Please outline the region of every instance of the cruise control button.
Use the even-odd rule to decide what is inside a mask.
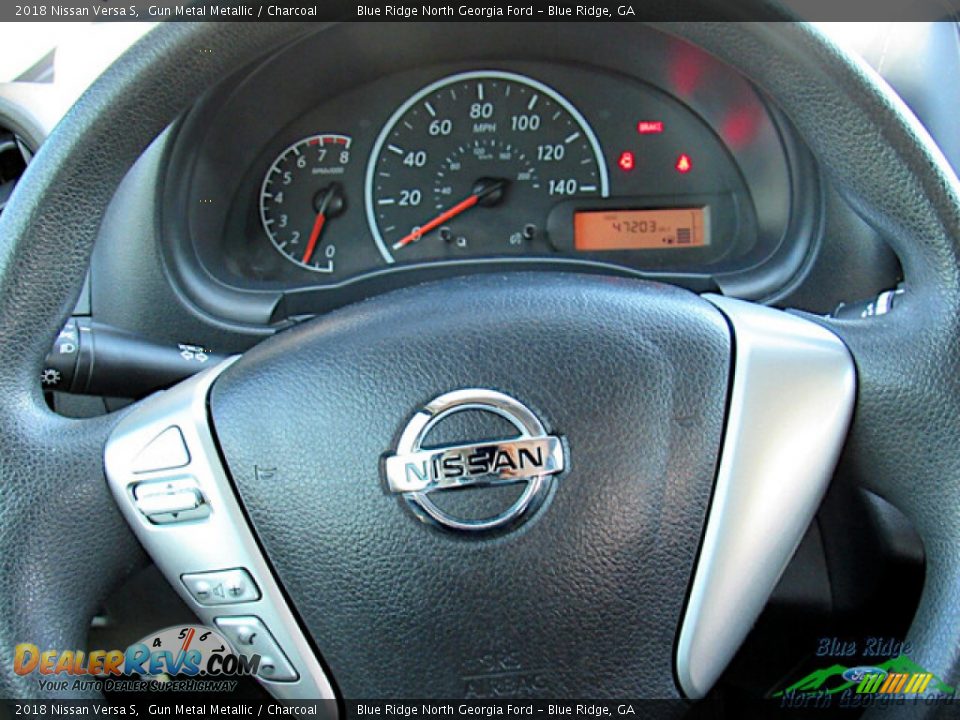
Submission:
[[[259,588],[247,571],[241,568],[181,575],[181,579],[188,591],[198,604],[210,606],[251,602],[260,599]]]
[[[215,623],[238,652],[246,656],[259,655],[258,676],[265,680],[281,682],[298,680],[299,675],[261,620],[254,616],[240,616],[236,617],[220,617],[215,619]]]

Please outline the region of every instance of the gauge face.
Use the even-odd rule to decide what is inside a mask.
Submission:
[[[329,228],[347,207],[341,179],[350,160],[351,138],[341,134],[319,134],[299,140],[281,152],[268,169],[261,186],[260,199],[260,216],[264,231],[276,249],[286,258],[305,269],[326,273],[334,273],[337,250]]]
[[[607,172],[596,136],[576,108],[550,88],[523,75],[493,71],[465,73],[445,78],[421,90],[396,111],[379,135],[367,168],[366,213],[372,234],[386,262],[413,261],[434,258],[541,252],[552,250],[546,228],[549,211],[558,203],[577,197],[605,197],[608,193]]]

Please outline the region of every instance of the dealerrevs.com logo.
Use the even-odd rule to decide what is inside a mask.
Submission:
[[[232,691],[237,683],[232,678],[257,675],[262,657],[258,654],[244,655],[234,652],[223,636],[213,629],[198,625],[170,626],[120,650],[42,649],[35,644],[26,642],[16,645],[14,655],[14,671],[19,675],[37,675],[39,689],[46,691],[130,690],[203,691]]]

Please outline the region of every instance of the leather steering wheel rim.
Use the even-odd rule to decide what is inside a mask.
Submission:
[[[146,147],[185,107],[221,78],[276,47],[323,26],[275,23],[253,24],[170,24],[160,25],[106,71],[56,128],[35,158],[0,220],[0,464],[0,581],[6,592],[0,598],[0,696],[38,697],[33,681],[13,674],[12,648],[24,639],[48,647],[84,647],[90,616],[114,586],[143,561],[142,553],[110,497],[103,475],[103,447],[117,416],[71,421],[47,410],[37,380],[43,359],[77,298],[103,213],[122,177]],[[856,360],[859,382],[857,405],[844,460],[860,482],[902,510],[920,533],[926,551],[927,575],[921,602],[908,638],[916,649],[912,659],[946,680],[956,677],[960,660],[960,616],[955,590],[960,584],[960,458],[955,441],[960,431],[960,362],[953,350],[960,336],[960,185],[926,132],[886,85],[860,61],[840,51],[810,26],[778,23],[772,25],[669,23],[659,27],[708,50],[755,82],[791,119],[837,187],[863,216],[884,233],[902,261],[907,291],[894,313],[866,321],[828,321],[828,326],[846,342]]]

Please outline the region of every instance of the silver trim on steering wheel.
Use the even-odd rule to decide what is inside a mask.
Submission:
[[[140,403],[120,421],[108,441],[105,452],[105,468],[109,486],[121,510],[146,550],[176,591],[205,624],[220,631],[241,655],[261,655],[257,679],[277,699],[322,700],[335,698],[333,688],[290,609],[246,519],[223,466],[208,422],[207,401],[212,382],[237,358],[232,358]]]
[[[690,698],[704,697],[726,667],[755,622],[811,522],[830,481],[849,426],[855,401],[856,377],[853,359],[841,340],[820,325],[791,314],[736,299],[708,295],[704,297],[724,313],[731,326],[735,349],[728,414],[717,478],[689,600],[679,637],[676,669],[681,688]]]

